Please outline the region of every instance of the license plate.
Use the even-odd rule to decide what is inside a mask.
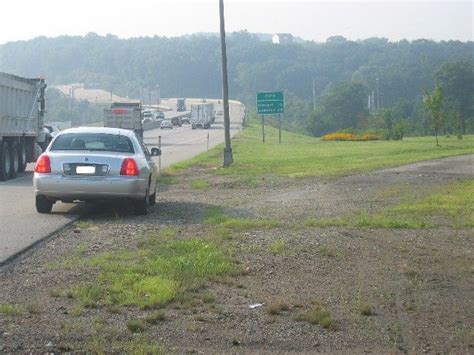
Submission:
[[[76,169],[76,174],[95,174],[96,171],[95,166],[77,166]]]

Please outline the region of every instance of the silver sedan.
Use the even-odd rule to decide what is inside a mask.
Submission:
[[[132,131],[114,128],[92,127],[70,128],[60,132],[52,141],[46,150],[37,160],[33,179],[36,198],[36,208],[39,213],[51,213],[54,202],[59,201],[68,202],[119,199],[128,199],[133,203],[135,214],[147,214],[149,206],[155,203],[156,193],[157,168],[151,157],[162,153],[159,149],[153,148],[151,154],[140,138]]]

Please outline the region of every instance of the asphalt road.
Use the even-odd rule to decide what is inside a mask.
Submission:
[[[34,194],[32,184],[32,173],[33,165],[30,164],[26,173],[16,179],[5,182],[0,182],[0,265],[6,262],[13,256],[35,244],[76,219],[82,214],[89,210],[89,206],[85,204],[66,204],[59,202],[55,204],[51,215],[42,215],[37,213],[34,206]],[[145,143],[155,147],[158,143],[158,136],[162,136],[162,148],[161,167],[165,168],[175,163],[192,157],[207,150],[209,133],[209,148],[224,142],[223,122],[221,117],[217,117],[214,125],[208,130],[199,129],[193,130],[187,125],[169,130],[156,129],[145,132],[144,137]],[[244,112],[243,107],[232,101],[230,106],[231,128],[232,136],[241,129],[241,124]],[[188,105],[193,101],[187,100]],[[171,104],[174,100],[169,100]]]

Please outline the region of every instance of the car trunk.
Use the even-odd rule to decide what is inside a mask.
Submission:
[[[78,177],[97,176],[119,176],[122,164],[125,158],[133,156],[133,153],[94,151],[51,151],[47,154],[50,156],[52,173],[61,174]]]

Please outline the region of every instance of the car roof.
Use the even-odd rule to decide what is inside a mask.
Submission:
[[[70,128],[60,131],[60,135],[64,134],[73,133],[99,133],[108,134],[121,135],[126,136],[132,139],[135,135],[133,131],[124,129],[107,127],[77,127],[75,128]]]

